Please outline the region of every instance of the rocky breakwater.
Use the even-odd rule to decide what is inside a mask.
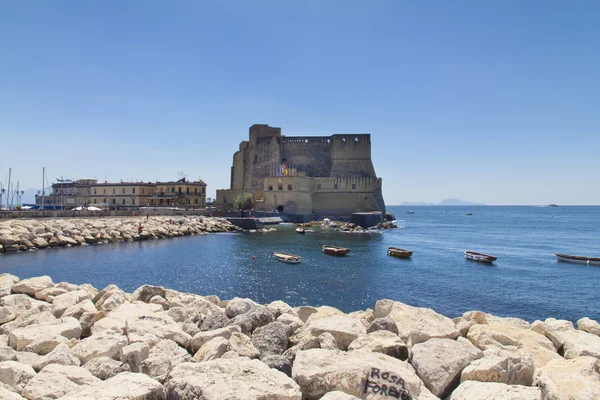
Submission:
[[[590,400],[600,398],[600,324],[587,318],[579,320],[577,330],[571,322],[552,319],[531,323],[515,318],[502,318],[473,310],[453,320],[426,308],[419,308],[388,300],[377,301],[374,308],[347,314],[332,307],[292,307],[280,300],[262,306],[248,299],[221,300],[217,297],[183,293],[161,287],[145,285],[128,294],[113,284],[99,290],[88,284],[55,283],[47,276],[22,280],[4,273],[0,278],[0,398],[20,400],[73,399],[276,400],[348,400],[352,399],[457,400],[536,400],[575,399]]]
[[[0,252],[24,251],[57,247],[65,247],[113,242],[144,240],[222,232],[232,232],[242,230],[222,218],[215,218],[199,216],[174,217],[154,217],[142,217],[86,218],[75,218],[40,220],[24,220],[20,219],[6,220],[0,222]]]
[[[362,226],[349,222],[337,222],[337,226],[336,230],[343,232],[352,232],[357,233],[372,232],[376,232],[380,230],[398,228],[398,226],[391,222],[381,222],[374,226],[370,228],[366,229]]]

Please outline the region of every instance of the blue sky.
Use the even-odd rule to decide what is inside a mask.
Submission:
[[[384,195],[388,205],[409,201],[437,201],[450,197],[492,204],[600,204],[599,165],[600,135],[600,3],[592,1],[370,1],[238,1],[216,2],[194,1],[43,1],[31,2],[0,2],[0,180],[4,180],[9,166],[23,187],[41,187],[41,167],[46,166],[48,177],[159,180],[176,179],[178,170],[209,183],[209,195],[228,186],[232,155],[254,122],[279,126],[286,135],[327,135],[335,133],[372,133],[374,167],[384,182]]]

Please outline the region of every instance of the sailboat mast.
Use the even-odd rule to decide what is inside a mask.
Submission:
[[[9,168],[9,176],[7,190],[8,194],[7,199],[7,205],[8,209],[10,209],[12,204],[11,197],[11,168]]]
[[[44,205],[45,185],[45,181],[44,183],[45,177],[45,167],[43,167],[42,185],[42,199],[41,206],[40,210],[44,211]]]

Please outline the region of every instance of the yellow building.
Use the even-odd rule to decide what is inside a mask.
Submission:
[[[156,185],[151,183],[137,182],[124,182],[120,183],[96,183],[91,185],[88,205],[103,208],[108,208],[141,207],[150,205],[149,199],[155,194],[156,189]]]
[[[197,208],[206,206],[206,184],[202,180],[196,181],[189,181],[184,178],[175,182],[158,182],[154,185],[156,189],[154,194],[149,200],[149,205],[158,207],[162,206],[166,206],[184,208]]]

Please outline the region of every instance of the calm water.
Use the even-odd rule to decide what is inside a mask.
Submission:
[[[331,305],[347,312],[374,306],[376,300],[386,298],[402,301],[412,305],[429,307],[452,318],[468,310],[483,310],[497,315],[521,317],[531,321],[551,317],[575,320],[585,316],[600,320],[598,283],[600,279],[600,267],[560,263],[552,256],[556,252],[600,256],[600,207],[389,207],[405,228],[386,231],[382,234],[344,234],[318,229],[303,236],[296,234],[293,227],[276,226],[277,232],[261,234],[220,234],[142,242],[112,244],[14,254],[0,256],[0,271],[12,273],[22,278],[47,274],[56,282],[90,283],[99,288],[113,282],[128,292],[145,283],[201,294],[216,294],[222,298],[249,297],[263,303],[281,299],[292,305]],[[462,252],[467,249],[491,253],[500,257],[493,267],[465,260]],[[350,247],[352,251],[347,257],[339,258],[324,255],[321,251],[322,244],[336,244]],[[303,256],[303,264],[291,265],[279,263],[271,256],[276,249]],[[386,248],[391,245],[414,250],[413,259],[403,260],[386,256]],[[405,214],[411,208],[415,214]]]

